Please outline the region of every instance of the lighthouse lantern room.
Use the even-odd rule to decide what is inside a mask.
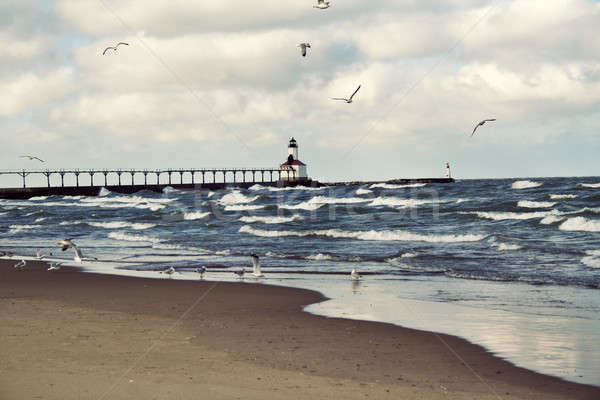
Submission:
[[[302,162],[298,159],[298,146],[296,140],[292,137],[289,142],[288,149],[288,155],[287,159],[281,166],[282,173],[281,176],[281,180],[288,181],[302,181],[308,179],[307,172],[307,166]]]

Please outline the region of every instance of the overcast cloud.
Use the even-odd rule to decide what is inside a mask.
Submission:
[[[285,160],[287,140],[293,135],[299,142],[301,159],[308,164],[309,175],[324,181],[442,176],[445,161],[452,163],[456,177],[469,178],[530,176],[598,175],[600,147],[600,2],[589,0],[442,0],[438,1],[396,0],[332,0],[329,10],[314,10],[312,0],[216,1],[146,0],[10,0],[0,5],[0,92],[0,138],[3,150],[0,169],[39,167],[17,157],[21,154],[35,154],[48,160],[46,168],[71,167],[273,167]],[[481,128],[473,138],[468,137],[476,121],[491,117],[498,120]],[[350,95],[359,83],[362,87],[351,105],[329,99]],[[103,56],[103,49],[120,41],[131,43]],[[311,42],[307,58],[301,58],[297,43]]]

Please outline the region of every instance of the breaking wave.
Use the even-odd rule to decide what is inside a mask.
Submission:
[[[112,239],[119,241],[138,242],[159,243],[161,240],[157,238],[148,236],[131,234],[123,232],[118,231],[114,232],[110,232],[107,236]]]
[[[124,221],[97,222],[79,222],[75,221],[74,223],[86,223],[91,226],[95,227],[99,227],[109,229],[132,228],[130,229],[139,230],[150,229],[156,226],[156,224],[140,223],[132,223]]]
[[[557,203],[555,202],[533,201],[523,200],[522,201],[518,201],[517,205],[518,207],[527,208],[548,208],[552,207]]]
[[[220,204],[227,205],[243,204],[250,203],[256,200],[260,196],[255,196],[249,197],[245,195],[238,191],[234,191],[227,194],[222,197],[219,201]]]
[[[574,218],[569,218],[559,226],[559,229],[565,231],[579,231],[596,232],[600,232],[600,220],[590,220],[583,217],[572,217]]]
[[[241,211],[256,210],[261,209],[265,207],[264,205],[246,205],[243,204],[239,205],[229,205],[224,208],[225,211]]]
[[[600,188],[600,183],[589,184],[585,183],[584,183],[579,184],[583,187],[592,188]]]
[[[327,203],[311,203],[310,201],[306,201],[295,205],[278,205],[279,208],[283,209],[287,209],[294,210],[298,209],[310,211],[315,210],[323,206]]]
[[[190,212],[184,213],[183,218],[185,220],[195,220],[202,219],[210,215],[210,212],[202,212],[199,211],[195,212]]]
[[[360,188],[356,190],[356,195],[365,195],[372,194],[373,192],[372,190],[361,188]]]
[[[581,259],[581,262],[585,265],[592,268],[599,268],[600,270],[600,250],[589,250],[585,252],[587,255]]]
[[[493,245],[499,250],[502,251],[514,251],[522,249],[522,246],[515,244],[501,243],[497,243]]]
[[[377,206],[400,207],[417,207],[421,205],[431,204],[434,205],[442,203],[442,201],[438,200],[409,199],[403,199],[395,197],[378,197],[372,201],[369,205],[372,206]]]
[[[373,188],[391,189],[410,188],[414,188],[423,187],[427,185],[426,183],[405,184],[399,185],[399,184],[377,183],[378,184],[373,184],[368,187]]]
[[[524,220],[536,218],[543,218],[552,215],[559,215],[556,211],[530,212],[519,213],[515,212],[490,212],[477,211],[473,212],[469,212],[468,214],[473,214],[480,218],[494,220],[494,221],[507,220]],[[462,212],[464,214],[466,213]]]
[[[553,200],[557,200],[574,199],[578,197],[577,195],[573,194],[549,194],[549,198]]]
[[[542,185],[542,183],[527,180],[523,180],[523,181],[514,181],[511,187],[514,189],[522,189],[533,188],[538,187]]]
[[[254,222],[269,224],[275,224],[291,222],[300,219],[301,217],[297,215],[288,217],[274,216],[244,216],[239,219],[240,221],[248,223],[256,223]]]
[[[435,243],[472,242],[484,239],[484,235],[469,234],[463,235],[427,235],[417,234],[399,230],[391,231],[345,231],[337,229],[306,231],[273,231],[257,229],[247,225],[240,227],[239,232],[249,233],[256,236],[269,237],[282,237],[293,236],[297,237],[318,236],[322,236],[334,238],[341,238],[354,239],[368,241],[419,241]]]

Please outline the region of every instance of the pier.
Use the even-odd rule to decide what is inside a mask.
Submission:
[[[222,189],[226,187],[247,187],[257,184],[270,186],[281,185],[283,181],[288,186],[296,185],[294,172],[286,171],[275,168],[229,168],[195,169],[186,168],[182,169],[150,170],[146,169],[97,169],[21,170],[0,171],[0,178],[7,175],[17,176],[21,187],[0,188],[0,198],[15,199],[24,199],[36,196],[61,195],[86,195],[91,196],[98,195],[103,187],[114,192],[127,194],[145,190],[160,192],[167,187],[185,190],[214,189]],[[37,185],[31,185],[32,180],[36,181]],[[304,183],[310,184],[310,180]]]

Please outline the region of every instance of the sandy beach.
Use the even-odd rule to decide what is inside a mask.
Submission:
[[[404,328],[388,324],[319,317],[302,311],[302,306],[325,300],[318,292],[248,283],[228,283],[130,278],[82,273],[70,267],[49,273],[44,263],[28,262],[24,270],[13,269],[14,261],[0,261],[0,399],[280,399],[285,398],[340,399],[600,399],[600,388],[572,383],[519,368],[460,338]]]

